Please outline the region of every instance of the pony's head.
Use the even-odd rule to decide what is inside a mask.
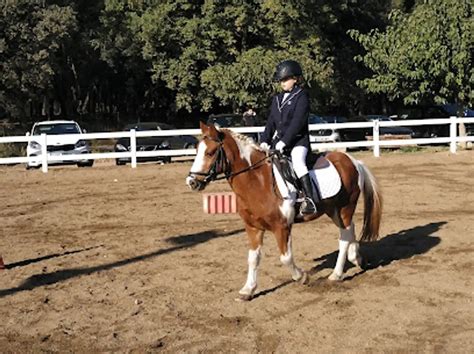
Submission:
[[[193,164],[186,180],[187,185],[193,190],[201,191],[206,187],[208,183],[216,179],[219,174],[228,173],[228,162],[223,147],[223,141],[225,134],[217,130],[213,124],[209,125],[209,126],[201,122],[200,126],[202,133],[202,138],[197,147],[197,153]]]

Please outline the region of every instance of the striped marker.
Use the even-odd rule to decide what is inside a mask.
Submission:
[[[237,213],[237,203],[235,194],[232,192],[226,192],[222,193],[203,193],[203,209],[204,213],[211,214],[222,214]]]

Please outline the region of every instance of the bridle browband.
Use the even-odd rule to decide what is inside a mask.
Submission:
[[[219,144],[216,158],[214,162],[207,173],[199,172],[189,172],[188,176],[202,176],[206,177],[200,182],[207,184],[214,181],[225,179],[229,180],[231,178],[243,173],[247,172],[260,166],[262,162],[273,156],[276,152],[272,152],[261,159],[255,163],[241,170],[233,173],[230,169],[230,163],[225,153],[223,146],[223,141],[219,139],[215,139],[208,137],[204,137],[204,138],[215,142]],[[223,174],[223,177],[218,175]]]

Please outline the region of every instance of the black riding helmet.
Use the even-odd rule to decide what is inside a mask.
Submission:
[[[276,67],[273,79],[278,82],[290,77],[298,77],[303,75],[302,69],[299,63],[293,60],[283,60],[285,61],[280,62]]]

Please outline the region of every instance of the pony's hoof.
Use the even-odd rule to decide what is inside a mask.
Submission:
[[[253,296],[254,295],[246,294],[239,294],[239,297],[235,298],[235,301],[240,302],[247,302],[251,300]]]
[[[307,285],[309,282],[309,277],[307,273],[308,272],[303,272],[303,273],[300,279],[296,280],[302,285]]]
[[[337,275],[337,274],[333,272],[328,278],[330,281],[342,281],[343,279],[343,275]]]

